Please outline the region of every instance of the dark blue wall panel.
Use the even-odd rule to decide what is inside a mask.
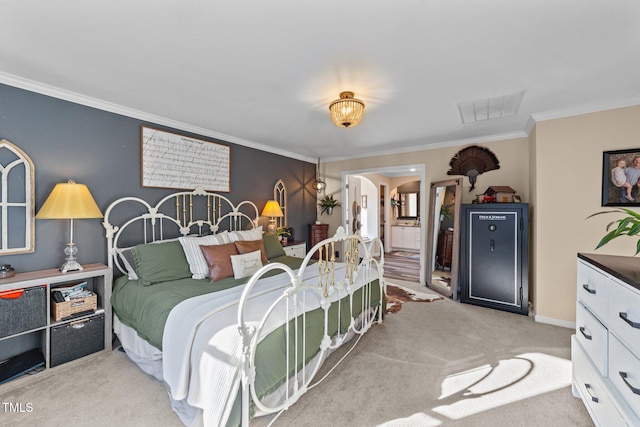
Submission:
[[[231,192],[223,194],[233,201],[251,200],[262,210],[265,202],[273,197],[273,186],[278,179],[283,179],[288,189],[289,223],[296,231],[296,239],[306,239],[307,225],[316,220],[316,194],[311,187],[315,174],[315,164],[213,139],[58,99],[5,85],[0,84],[0,139],[7,139],[27,153],[35,164],[36,212],[40,208],[56,183],[73,179],[88,186],[100,208],[104,211],[109,204],[120,197],[132,195],[146,200],[154,204],[166,195],[178,190],[141,187],[140,170],[140,126],[146,125],[202,139],[226,144],[231,147]],[[69,221],[55,220],[35,220],[35,253],[0,256],[0,263],[11,264],[18,272],[59,267],[64,260],[63,250],[69,237]],[[80,263],[107,262],[104,229],[100,219],[74,220],[74,238],[79,250]]]

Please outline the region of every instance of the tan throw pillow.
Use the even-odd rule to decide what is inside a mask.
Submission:
[[[237,255],[238,253],[234,243],[227,243],[229,244],[209,245],[201,245],[200,248],[209,268],[209,273],[210,281],[213,282],[224,278],[234,276],[231,260],[231,255]]]
[[[268,263],[268,259],[266,255],[266,252],[263,240],[261,239],[259,240],[236,241],[235,243],[238,254],[244,254],[252,252],[259,250],[260,252],[262,265],[266,265]]]

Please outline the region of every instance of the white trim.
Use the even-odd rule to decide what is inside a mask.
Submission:
[[[74,92],[51,86],[6,73],[0,72],[0,83],[63,100],[136,119],[216,139],[222,142],[227,142],[299,160],[315,163],[316,158],[278,149],[258,143],[197,126],[160,116],[155,115]]]
[[[534,321],[540,323],[548,324],[552,325],[571,329],[575,330],[576,326],[575,322],[571,322],[559,319],[552,318],[536,315],[534,315]]]
[[[637,97],[628,99],[613,101],[605,103],[595,103],[559,110],[531,114],[532,120],[536,122],[569,117],[603,111],[640,105],[640,97]]]

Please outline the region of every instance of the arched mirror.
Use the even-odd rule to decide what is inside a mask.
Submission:
[[[457,301],[457,285],[459,241],[459,219],[462,195],[462,178],[448,180],[431,183],[428,220],[427,227],[427,283],[428,287]]]

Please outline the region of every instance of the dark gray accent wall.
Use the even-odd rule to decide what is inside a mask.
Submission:
[[[244,200],[252,200],[261,210],[267,200],[273,198],[273,186],[279,178],[285,182],[288,193],[288,224],[295,229],[298,241],[306,239],[307,225],[316,220],[316,194],[311,187],[315,177],[315,164],[178,130],[5,85],[0,84],[0,139],[7,139],[27,153],[35,164],[35,195],[36,213],[42,205],[56,183],[73,179],[88,186],[103,213],[109,204],[122,196],[136,196],[154,204],[168,194],[179,190],[141,187],[140,168],[140,126],[145,125],[214,142],[228,144],[231,148],[231,191],[223,194],[235,203]],[[35,220],[35,253],[0,256],[0,263],[10,264],[19,272],[60,267],[64,260],[63,250],[69,238],[69,222],[61,220]],[[105,233],[100,219],[74,220],[74,238],[79,250],[80,263],[107,262]]]

